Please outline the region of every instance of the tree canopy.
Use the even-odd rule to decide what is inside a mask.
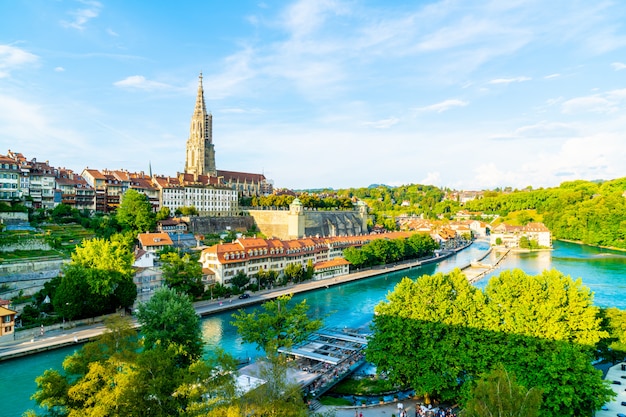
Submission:
[[[159,345],[173,344],[180,347],[179,355],[187,361],[200,358],[204,344],[201,331],[199,318],[188,296],[181,294],[170,288],[164,287],[158,289],[148,301],[139,305],[137,311],[137,320],[141,325],[144,344],[149,349]]]
[[[32,397],[42,409],[40,416],[55,417],[87,417],[110,416],[115,417],[138,416],[167,416],[198,417],[207,415],[220,407],[237,401],[233,375],[236,368],[234,360],[229,356],[220,354],[210,361],[195,360],[186,365],[180,362],[181,346],[174,343],[158,344],[148,347],[142,344],[129,320],[117,317],[107,324],[107,332],[97,340],[86,344],[63,361],[63,370],[48,370],[36,379],[38,391]],[[32,410],[25,415],[33,416],[38,415]]]
[[[492,278],[484,291],[471,286],[459,269],[447,274],[426,275],[414,281],[405,277],[375,310],[373,333],[367,348],[367,358],[388,374],[393,383],[412,386],[418,393],[431,394],[446,400],[458,399],[464,386],[500,364],[517,376],[520,384],[527,387],[536,387],[544,393],[541,416],[589,415],[611,397],[612,391],[591,364],[596,344],[609,335],[600,328],[601,320],[598,308],[593,306],[590,292],[582,284],[556,271],[548,271],[532,277],[517,269]]]
[[[465,207],[469,210],[506,215],[510,212],[520,210],[534,210],[543,217],[543,221],[555,238],[579,241],[592,245],[626,248],[626,200],[622,195],[626,189],[626,177],[604,182],[576,181],[564,182],[559,187],[534,190],[527,189],[510,193],[502,193],[468,202]]]
[[[133,274],[132,265],[134,261],[133,255],[126,242],[122,238],[116,239],[115,238],[109,239],[96,238],[88,240],[83,240],[81,245],[77,246],[75,251],[72,255],[72,263],[88,268],[119,272],[123,275],[128,276]]]
[[[240,310],[233,315],[234,320],[232,324],[237,328],[240,335],[245,342],[257,344],[257,349],[262,349],[269,354],[281,347],[288,347],[303,341],[313,332],[321,328],[323,322],[319,319],[310,319],[307,314],[309,307],[305,300],[295,305],[290,305],[291,297],[286,295],[264,303],[262,307],[263,311],[256,310],[250,313]]]
[[[198,260],[197,256],[193,256],[185,253],[182,257],[176,252],[161,253],[160,260],[162,264],[163,277],[167,286],[181,293],[194,297],[198,297],[202,295],[204,291],[204,287],[202,281],[202,266]]]
[[[479,379],[471,391],[471,396],[461,413],[461,417],[539,417],[541,397],[541,391],[533,388],[527,389],[517,383],[515,376],[508,372],[500,365]]]
[[[136,233],[144,233],[154,230],[156,219],[152,205],[145,194],[141,193],[134,189],[130,188],[123,194],[120,205],[116,212],[116,217],[118,222],[124,229],[132,231]]]

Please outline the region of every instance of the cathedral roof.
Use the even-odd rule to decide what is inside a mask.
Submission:
[[[217,176],[222,177],[228,182],[242,182],[253,183],[265,181],[266,177],[262,174],[246,173],[233,171],[217,170]]]

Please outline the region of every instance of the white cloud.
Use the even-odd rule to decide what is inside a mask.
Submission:
[[[43,106],[27,102],[14,97],[0,95],[0,137],[12,138],[14,142],[20,144],[20,148],[33,151],[37,149],[37,155],[43,155],[47,158],[56,155],[63,155],[67,149],[82,149],[86,140],[79,134],[64,127],[58,127],[59,123],[54,123],[54,118],[47,114],[47,109]]]
[[[544,79],[552,79],[561,77],[561,74],[557,73],[553,73],[555,74],[551,74],[544,77]]]
[[[494,79],[488,82],[488,84],[508,84],[529,81],[532,79],[529,77],[521,76],[519,77]]]
[[[102,4],[98,1],[80,0],[81,3],[88,7],[73,10],[68,12],[69,15],[73,16],[73,21],[61,21],[61,26],[68,28],[73,28],[81,31],[85,29],[87,22],[99,15],[102,8]]]
[[[310,34],[323,25],[326,19],[329,14],[341,14],[347,12],[340,2],[329,0],[300,0],[288,8],[284,14],[283,23],[285,27],[289,30],[294,38],[298,38]]]
[[[5,78],[9,76],[11,71],[30,64],[34,64],[38,62],[38,56],[37,56],[22,49],[9,45],[0,45],[0,78]]]
[[[115,37],[119,37],[119,34],[110,28],[107,28],[106,30],[107,34],[109,34],[111,36]]]
[[[606,114],[615,112],[619,110],[621,105],[626,98],[626,89],[621,89],[617,90],[614,90],[589,96],[579,97],[564,101],[562,104],[561,112],[564,114],[583,113],[599,113]]]
[[[59,66],[57,67],[55,67],[54,70],[56,72],[63,72],[66,70],[63,67]]]
[[[378,129],[387,129],[395,125],[401,120],[395,117],[391,117],[389,118],[371,122],[365,122],[364,125]]]
[[[420,181],[420,184],[429,185],[437,185],[441,184],[441,176],[440,172],[428,172],[425,178]]]
[[[599,132],[588,135],[567,139],[556,148],[548,150],[532,147],[532,156],[522,152],[517,155],[510,152],[507,158],[501,158],[504,162],[497,161],[478,165],[473,170],[475,174],[473,178],[468,178],[461,183],[463,187],[493,188],[501,186],[510,186],[521,188],[530,185],[535,187],[554,186],[564,181],[583,179],[613,179],[624,175],[622,166],[626,156],[626,149],[623,145],[623,140],[620,134],[609,132]]]
[[[615,62],[611,64],[612,68],[616,71],[620,71],[626,69],[626,64],[619,62]]]
[[[203,82],[206,100],[219,99],[239,94],[245,87],[245,83],[249,80],[257,76],[259,71],[254,68],[258,67],[256,52],[252,47],[246,47],[245,48],[225,58],[222,65],[222,70],[219,74],[206,75]],[[193,91],[195,92],[197,84],[194,80],[193,87]]]
[[[535,124],[523,126],[516,129],[513,134],[513,138],[534,138],[557,137],[570,137],[576,134],[576,130],[572,125],[564,123],[542,121]]]
[[[456,99],[450,99],[438,103],[423,107],[418,108],[415,110],[422,112],[432,112],[441,113],[456,107],[463,107],[468,105],[468,102]]]
[[[116,87],[126,88],[149,91],[157,90],[172,89],[172,86],[167,84],[155,81],[147,80],[144,76],[137,75],[133,76],[130,76],[122,80],[113,83]]]

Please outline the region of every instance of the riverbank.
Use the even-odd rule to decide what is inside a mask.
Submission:
[[[584,246],[588,246],[596,248],[611,250],[623,252],[626,252],[626,248],[610,247],[598,245],[593,245],[579,241],[564,239],[554,239],[560,241],[579,245]]]
[[[433,257],[425,259],[408,261],[374,267],[327,279],[310,281],[252,293],[248,299],[233,298],[201,301],[193,303],[197,313],[202,317],[229,310],[235,310],[274,299],[283,295],[298,294],[377,276],[384,274],[413,268],[428,264],[440,262],[469,247],[473,243],[471,242],[464,246],[440,253]],[[44,329],[44,334],[27,339],[4,342],[0,343],[0,361],[12,359],[76,344],[81,344],[93,340],[102,334],[107,329],[103,323],[96,323],[64,329]],[[133,323],[138,326],[137,320],[133,318]]]

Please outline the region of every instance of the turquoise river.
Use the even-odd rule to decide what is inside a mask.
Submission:
[[[530,274],[537,274],[546,269],[556,269],[574,278],[581,278],[584,285],[590,288],[594,295],[594,303],[604,307],[613,306],[626,310],[626,253],[563,242],[554,242],[554,250],[530,253],[511,253],[492,274],[477,283],[477,287],[484,287],[491,275],[498,275],[503,269],[519,268]],[[449,271],[454,268],[467,265],[471,260],[479,258],[489,249],[486,243],[478,242],[453,257],[439,263],[374,277],[333,287],[325,288],[296,296],[293,300],[298,301],[305,298],[315,316],[324,317],[327,327],[361,327],[372,319],[374,306],[384,299],[386,295],[404,277],[416,278],[422,275]],[[69,347],[0,363],[0,417],[20,417],[25,410],[36,407],[30,396],[35,390],[35,378],[49,368],[60,368],[63,358],[73,352],[75,348]],[[219,346],[237,357],[255,357],[259,355],[254,346],[242,343],[230,321],[232,311],[207,317],[202,320],[203,333],[207,343],[207,350]],[[487,263],[494,262],[489,256],[483,262]]]

